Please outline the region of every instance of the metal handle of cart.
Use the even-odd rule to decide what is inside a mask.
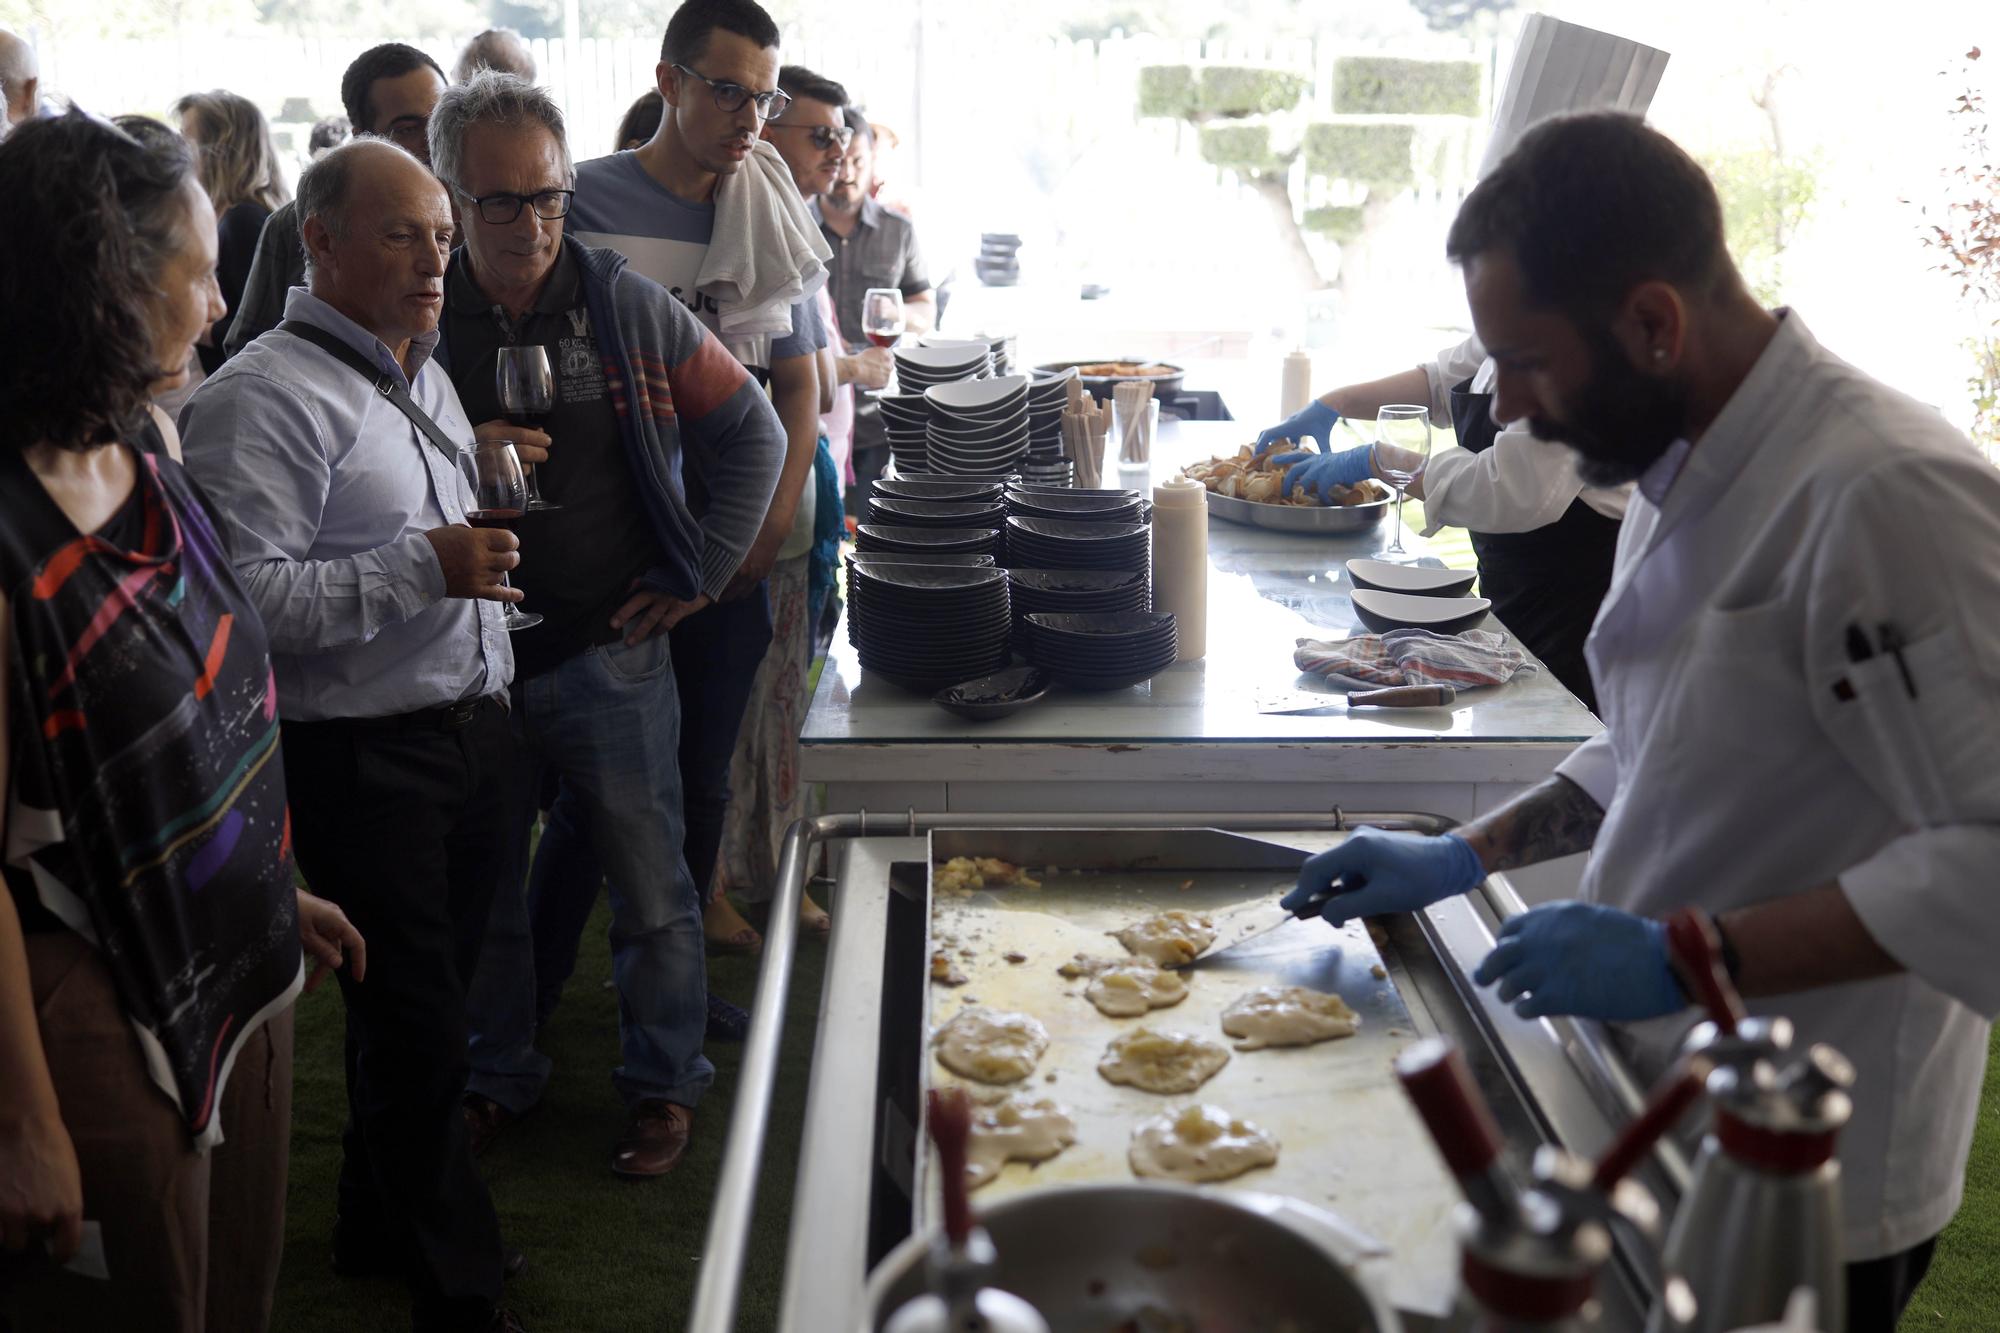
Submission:
[[[1428,813],[1390,812],[1344,813],[1337,807],[1327,812],[1141,812],[1118,814],[979,812],[828,815],[794,822],[785,837],[730,1124],[687,1329],[692,1333],[730,1333],[734,1329],[775,1082],[798,934],[799,910],[815,848],[825,841],[873,836],[918,836],[940,829],[1019,828],[1067,829],[1200,827],[1243,833],[1332,830],[1367,826],[1435,833],[1454,827],[1456,821]],[[1566,1049],[1607,1112],[1628,1119],[1644,1106],[1644,1093],[1609,1046],[1597,1024],[1570,1020],[1543,1020],[1555,1023]],[[1496,918],[1503,920],[1528,908],[1505,881],[1488,879],[1479,890]],[[1686,1160],[1668,1143],[1656,1154],[1677,1191],[1686,1188]]]

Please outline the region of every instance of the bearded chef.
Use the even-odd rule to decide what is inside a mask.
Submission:
[[[1631,486],[1593,486],[1583,479],[1569,449],[1535,438],[1521,423],[1499,426],[1492,410],[1494,367],[1475,334],[1423,364],[1377,380],[1335,388],[1258,437],[1257,451],[1299,446],[1276,457],[1289,464],[1284,489],[1321,495],[1379,473],[1366,443],[1336,450],[1334,429],[1341,417],[1370,421],[1385,404],[1428,404],[1433,422],[1451,424],[1457,447],[1439,450],[1420,470],[1406,493],[1424,502],[1425,536],[1450,526],[1469,529],[1478,560],[1482,593],[1493,601],[1493,613],[1593,712],[1597,706],[1583,654],[1583,641],[1609,584],[1617,536]],[[1479,174],[1488,175],[1532,124],[1561,112],[1602,109],[1645,114],[1670,57],[1655,48],[1543,15],[1532,15],[1523,25]],[[1321,452],[1302,452],[1309,439]]]
[[[1992,1018],[2000,1006],[2000,915],[1993,896],[2000,830],[2000,474],[1933,410],[1871,379],[1818,344],[1798,312],[1760,308],[1727,256],[1716,194],[1698,164],[1632,116],[1596,113],[1544,122],[1467,199],[1449,235],[1448,255],[1461,266],[1476,329],[1496,365],[1495,414],[1571,448],[1586,484],[1636,483],[1609,592],[1586,645],[1607,728],[1516,801],[1440,837],[1364,831],[1308,862],[1289,904],[1338,884],[1323,913],[1329,921],[1417,909],[1475,886],[1485,874],[1590,849],[1579,901],[1546,904],[1508,921],[1475,976],[1525,1016],[1576,1015],[1619,1022],[1649,1076],[1661,1069],[1696,1014],[1665,950],[1663,917],[1691,904],[1714,917],[1729,969],[1753,1013],[1789,1015],[1803,1042],[1828,1041],[1856,1064],[1855,1112],[1840,1141],[1850,1330],[1893,1330],[1960,1200]]]

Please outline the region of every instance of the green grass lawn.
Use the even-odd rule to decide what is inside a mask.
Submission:
[[[532,1333],[651,1333],[684,1325],[700,1257],[743,1047],[710,1044],[718,1081],[698,1112],[690,1151],[673,1175],[647,1183],[622,1182],[608,1168],[610,1145],[623,1128],[623,1114],[608,1077],[618,1053],[607,935],[608,912],[601,902],[585,938],[576,975],[540,1043],[557,1064],[544,1105],[501,1137],[482,1161],[508,1243],[527,1252],[530,1266],[506,1290]],[[336,1279],[328,1264],[340,1130],[345,1110],[341,1055],[342,1005],[330,984],[302,1001],[298,1010],[294,1124],[285,1254],[273,1327],[288,1333],[347,1333],[408,1327],[407,1297],[398,1283]],[[789,1217],[789,1180],[797,1149],[825,955],[824,943],[810,938],[800,943],[767,1158],[774,1166],[763,1179],[738,1328],[748,1330],[774,1327]],[[711,984],[718,994],[748,1005],[756,974],[753,960],[710,959]]]
[[[2000,1327],[2000,1035],[1989,1049],[1979,1123],[1968,1164],[1965,1198],[1958,1215],[1942,1234],[1931,1272],[1900,1324],[1901,1333],[1987,1333]]]

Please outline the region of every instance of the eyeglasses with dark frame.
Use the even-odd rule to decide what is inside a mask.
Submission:
[[[726,113],[734,113],[748,103],[754,102],[760,119],[770,120],[783,114],[792,102],[792,97],[780,88],[761,93],[754,93],[740,84],[712,79],[676,62],[671,68],[701,81],[709,86],[717,109]]]
[[[575,191],[571,189],[550,189],[528,194],[500,192],[477,198],[461,188],[454,187],[456,193],[477,208],[481,218],[490,225],[508,225],[518,219],[524,206],[532,206],[535,216],[547,221],[563,219],[569,212]]]
[[[794,129],[808,131],[808,136],[814,147],[824,151],[837,147],[845,151],[854,137],[853,128],[846,126],[836,128],[823,125],[781,124],[768,126],[773,129]]]

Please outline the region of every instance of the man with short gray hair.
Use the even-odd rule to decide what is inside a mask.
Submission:
[[[543,89],[491,70],[445,92],[430,120],[432,165],[457,201],[463,242],[445,275],[441,351],[471,417],[486,431],[510,431],[536,465],[541,493],[560,508],[522,516],[518,528],[533,558],[518,582],[544,620],[516,635],[512,726],[537,767],[553,770],[581,811],[592,851],[610,885],[622,1062],[612,1077],[631,1118],[610,1159],[614,1173],[642,1179],[670,1172],[686,1149],[694,1108],[715,1072],[701,1051],[707,1014],[700,898],[683,856],[684,814],[679,762],[680,709],[667,631],[723,594],[758,534],[787,449],[780,418],[746,371],[668,290],[629,269],[620,253],[586,247],[564,234],[574,178],[561,111]],[[537,989],[526,885],[535,792],[524,789],[509,819],[506,856],[470,1001],[472,1074],[465,1102],[475,1150],[540,1101],[551,1062],[533,1047]],[[542,347],[555,381],[554,405],[537,430],[507,426],[495,382],[503,348]],[[698,478],[709,498],[698,518],[689,506],[682,474]]]
[[[0,138],[13,125],[21,123],[37,113],[39,102],[39,69],[36,53],[32,45],[12,32],[0,28]]]
[[[389,141],[369,138],[337,147],[305,169],[297,189],[309,286],[290,290],[285,321],[230,360],[193,395],[179,419],[187,460],[228,524],[233,565],[263,618],[272,650],[296,860],[315,892],[340,904],[371,942],[367,984],[344,979],[349,1104],[333,1242],[336,1272],[396,1274],[410,1282],[416,1330],[514,1329],[513,1316],[496,1308],[504,1273],[519,1265],[503,1253],[495,1212],[469,1152],[460,1103],[467,1080],[465,986],[474,971],[504,844],[504,817],[523,778],[505,710],[515,662],[497,604],[522,599],[502,578],[520,562],[513,533],[468,527],[469,492],[458,461],[477,435],[442,367],[432,363],[453,226],[445,191],[417,159]]]

